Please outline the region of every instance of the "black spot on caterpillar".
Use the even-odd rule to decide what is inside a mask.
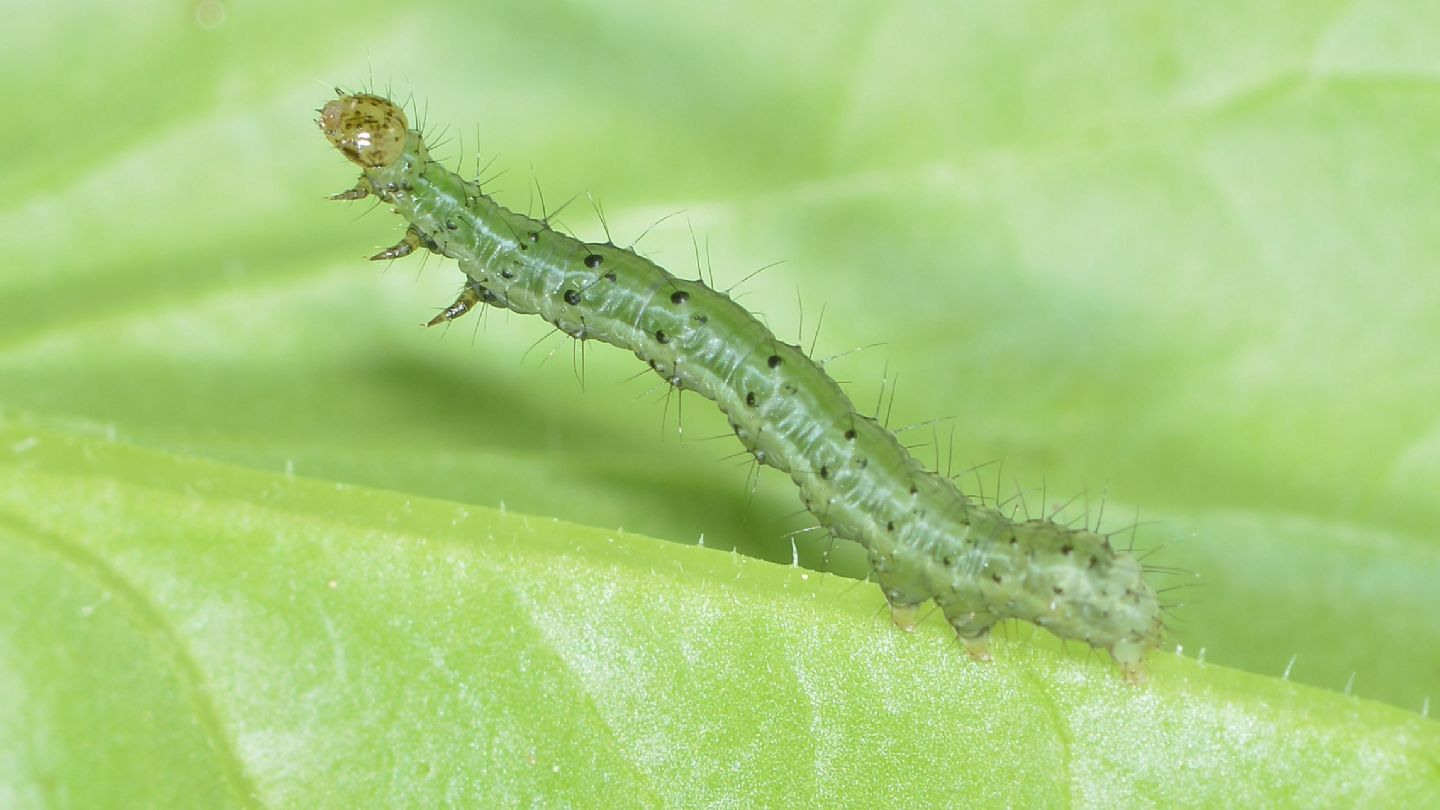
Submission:
[[[799,347],[782,342],[748,311],[699,280],[683,280],[635,253],[610,244],[585,243],[493,202],[478,186],[431,160],[421,133],[410,128],[401,107],[379,95],[341,93],[321,109],[317,125],[336,148],[364,171],[354,187],[333,197],[352,200],[375,194],[409,222],[402,241],[372,258],[393,260],[423,248],[457,260],[467,279],[462,293],[430,325],[456,319],[481,303],[540,316],[565,333],[629,349],[671,384],[714,400],[754,459],[789,474],[807,508],[832,535],[862,544],[897,625],[910,629],[918,606],[933,599],[972,657],[988,659],[988,636],[996,622],[1016,618],[1109,652],[1131,682],[1145,679],[1144,657],[1162,638],[1161,606],[1136,557],[1114,549],[1103,534],[1037,519],[1019,521],[962,493],[952,479],[926,469],[877,421],[860,413],[834,380]]]

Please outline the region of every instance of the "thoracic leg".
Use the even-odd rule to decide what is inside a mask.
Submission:
[[[370,257],[372,261],[388,260],[405,257],[422,247],[438,252],[437,245],[413,225],[407,229],[403,238],[394,245]]]
[[[349,201],[358,200],[364,198],[370,194],[370,187],[368,181],[362,176],[360,180],[351,188],[341,192],[331,195],[328,199],[335,200]]]
[[[438,324],[451,321],[464,315],[481,302],[482,298],[479,292],[472,285],[467,285],[461,292],[454,302],[425,325],[433,327]]]

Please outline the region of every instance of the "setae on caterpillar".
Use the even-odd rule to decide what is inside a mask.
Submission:
[[[858,411],[836,382],[799,347],[782,342],[752,314],[702,281],[679,279],[649,260],[611,243],[585,243],[501,206],[470,182],[430,159],[421,132],[411,129],[401,108],[383,96],[337,92],[316,120],[326,138],[363,172],[354,187],[332,197],[349,201],[373,195],[390,204],[409,224],[402,240],[371,258],[381,260],[403,257],[421,248],[455,259],[467,278],[460,296],[429,323],[446,323],[483,304],[539,316],[578,340],[594,339],[630,350],[671,386],[694,391],[718,404],[739,440],[757,461],[789,474],[807,510],[834,536],[861,543],[898,626],[910,629],[919,605],[933,599],[972,657],[988,660],[988,633],[1006,618],[1029,621],[1057,635],[1107,650],[1132,682],[1145,680],[1144,657],[1163,635],[1159,601],[1136,557],[1115,550],[1104,535],[1039,519],[1018,520],[963,494],[952,479],[925,469],[884,426]]]

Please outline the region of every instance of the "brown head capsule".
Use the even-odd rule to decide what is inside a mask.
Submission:
[[[398,160],[403,152],[408,132],[408,123],[402,110],[393,102],[380,96],[368,94],[342,95],[338,98],[327,103],[322,109],[317,123],[328,140],[351,161],[365,169],[387,166]]]

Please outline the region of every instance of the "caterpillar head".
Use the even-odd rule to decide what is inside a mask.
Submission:
[[[338,98],[327,103],[319,112],[317,123],[325,137],[347,158],[364,169],[385,167],[396,162],[403,153],[408,133],[408,122],[401,108],[389,99],[373,94],[346,94],[341,92]]]

